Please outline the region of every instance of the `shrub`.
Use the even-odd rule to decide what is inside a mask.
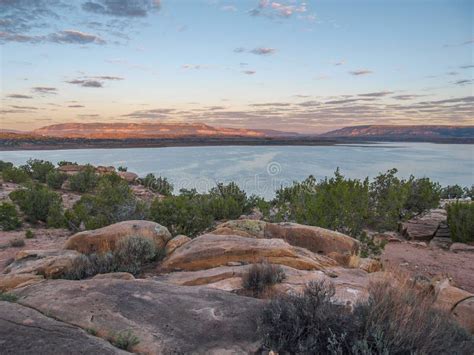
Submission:
[[[127,167],[119,166],[117,170],[120,172],[125,172],[129,169]]]
[[[215,220],[228,219],[233,219],[237,218],[245,212],[250,211],[250,207],[248,204],[246,193],[233,182],[227,184],[219,183],[209,191],[208,213],[212,215]]]
[[[333,178],[323,180],[317,183],[315,179],[311,176],[301,183],[293,183],[293,186],[278,190],[276,194],[277,207],[286,214],[288,219],[307,225],[313,225],[335,230],[354,236],[358,236],[367,222],[369,213],[368,206],[368,180],[362,181],[355,179],[346,179],[337,169]]]
[[[14,230],[21,226],[21,222],[18,216],[18,214],[14,205],[10,203],[6,202],[2,202],[0,205],[0,226],[1,230],[5,231]]]
[[[172,195],[173,190],[173,186],[172,184],[168,182],[167,178],[160,177],[156,178],[154,174],[150,173],[145,176],[146,177],[140,180],[140,181],[142,185],[148,188],[153,191],[165,196],[169,196]]]
[[[74,259],[71,267],[67,273],[63,275],[63,278],[77,280],[87,278],[101,273],[120,272],[128,272],[137,275],[140,271],[143,265],[154,260],[159,254],[154,243],[150,239],[138,236],[134,236],[129,238],[123,239],[118,243],[115,251],[106,253],[98,254],[94,253],[89,255],[82,255]]]
[[[9,196],[20,208],[25,214],[28,220],[33,223],[37,223],[39,221],[46,222],[51,227],[60,227],[64,225],[64,221],[63,217],[61,204],[62,200],[60,195],[50,190],[46,187],[38,184],[28,186],[26,189],[14,190]]]
[[[242,280],[244,289],[252,292],[255,297],[261,294],[268,288],[278,283],[281,283],[286,277],[282,266],[265,263],[261,263],[259,264],[253,264],[247,272],[243,275]]]
[[[446,206],[447,212],[448,213],[447,222],[450,229],[450,234],[453,241],[458,242],[474,242],[474,202],[455,202]]]
[[[464,197],[465,193],[465,189],[458,185],[449,185],[443,188],[442,188],[440,196],[443,199],[458,199]]]
[[[418,289],[411,283],[402,283],[391,280],[372,284],[369,288],[369,300],[356,305],[353,312],[331,302],[334,295],[334,287],[326,282],[313,282],[300,294],[281,296],[273,300],[265,307],[261,316],[260,329],[265,347],[279,353],[358,354],[465,354],[473,344],[473,338],[450,318],[448,314],[433,309],[433,298],[431,294]]]
[[[29,159],[26,164],[22,168],[34,179],[44,183],[49,172],[56,170],[54,166],[51,162],[42,160],[34,159]]]
[[[6,169],[8,168],[12,168],[13,167],[13,163],[9,162],[6,162],[2,160],[0,160],[0,172],[2,172]]]
[[[56,170],[51,170],[46,176],[46,182],[49,187],[53,189],[60,189],[65,181],[66,181],[68,177],[67,175]]]
[[[2,177],[4,181],[9,182],[16,183],[18,184],[27,182],[29,180],[29,176],[28,173],[23,170],[23,169],[12,166],[10,167],[6,167],[2,172]]]
[[[69,180],[71,190],[82,193],[88,192],[92,190],[97,186],[99,178],[95,172],[95,168],[89,165],[85,169],[70,177]]]
[[[29,229],[25,231],[25,238],[28,239],[33,239],[35,236],[32,230],[30,229]]]
[[[25,242],[24,239],[17,238],[10,241],[10,246],[13,247],[17,248],[25,246]]]
[[[59,167],[69,165],[78,165],[78,163],[76,162],[65,161],[63,160],[64,161],[59,161],[57,164]]]
[[[111,340],[112,345],[116,346],[118,348],[129,351],[130,350],[135,346],[139,344],[140,341],[138,337],[133,334],[130,330],[126,330],[112,336],[110,342]]]
[[[441,193],[441,188],[439,184],[433,182],[428,178],[423,178],[415,179],[412,175],[409,180],[406,182],[408,191],[407,198],[404,204],[404,208],[408,216],[412,216],[414,214],[419,214],[426,210],[438,207],[439,205]]]
[[[121,221],[133,219],[143,219],[147,213],[146,206],[135,198],[128,184],[124,181],[116,174],[108,174],[101,178],[95,195],[85,195],[69,210],[65,214],[70,228],[77,231],[82,222],[87,229],[95,229]]]
[[[18,296],[17,296],[14,294],[4,292],[0,292],[0,301],[11,302],[16,302],[18,300]]]
[[[364,258],[369,257],[375,257],[380,255],[384,249],[387,242],[386,240],[377,241],[374,237],[369,237],[365,231],[357,238],[360,242],[360,256]]]

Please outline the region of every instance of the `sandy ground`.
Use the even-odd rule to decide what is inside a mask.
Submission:
[[[445,250],[404,242],[400,243],[391,243],[387,244],[381,258],[384,264],[389,267],[393,267],[405,271],[414,276],[419,275],[431,278],[441,276],[445,276],[450,277],[456,286],[474,294],[474,253],[465,252],[455,253]]]

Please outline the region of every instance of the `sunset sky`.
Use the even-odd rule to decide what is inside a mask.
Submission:
[[[72,122],[202,122],[217,126],[264,128],[303,132],[321,132],[344,126],[367,124],[473,124],[473,2],[469,0],[347,0],[307,1],[291,0],[267,1],[250,0],[0,0],[1,113],[0,128],[26,130],[57,123]]]

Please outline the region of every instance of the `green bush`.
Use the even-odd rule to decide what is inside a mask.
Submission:
[[[212,215],[215,220],[230,219],[235,219],[244,213],[250,211],[246,193],[233,182],[226,185],[222,183],[218,183],[215,187],[210,190],[208,196],[208,212]]]
[[[115,251],[106,253],[98,254],[94,253],[89,255],[82,255],[74,260],[68,272],[63,275],[63,278],[77,280],[87,278],[101,273],[120,272],[128,272],[137,275],[141,270],[143,265],[152,261],[161,255],[161,251],[157,250],[154,243],[148,238],[137,236],[133,236],[122,240],[118,243]]]
[[[22,167],[33,179],[43,183],[47,182],[46,181],[46,177],[48,173],[55,170],[54,166],[51,162],[42,160],[34,159],[29,159],[26,164]]]
[[[207,200],[206,196],[198,194],[194,191],[186,191],[182,190],[180,196],[172,196],[162,199],[155,199],[151,205],[150,210],[150,219],[167,227],[173,235],[184,234],[192,237],[197,235],[201,232],[211,227],[214,220],[213,216],[206,211]]]
[[[173,191],[173,186],[172,184],[168,182],[167,178],[160,177],[156,178],[154,174],[150,173],[145,176],[145,178],[141,179],[140,178],[140,183],[151,190],[165,196],[169,196],[172,195]]]
[[[0,226],[1,230],[6,231],[18,229],[22,224],[18,216],[18,214],[14,205],[10,203],[6,202],[2,202],[0,205]]]
[[[311,176],[301,183],[295,183],[290,187],[282,188],[276,192],[276,205],[280,212],[279,218],[286,214],[284,218],[301,224],[312,225],[339,231],[354,236],[358,236],[366,224],[369,216],[368,203],[368,180],[362,181],[355,179],[345,179],[337,169],[333,178],[323,180],[317,183],[315,179]]]
[[[407,198],[404,204],[405,213],[409,216],[419,214],[426,210],[438,207],[440,202],[441,188],[439,184],[433,182],[428,178],[423,178],[415,179],[412,175],[406,183],[408,192]]]
[[[263,339],[264,347],[279,353],[302,354],[352,354],[356,355],[383,354],[467,354],[474,344],[472,336],[454,322],[448,314],[433,309],[431,296],[408,285],[399,285],[393,286],[389,281],[372,284],[369,288],[369,298],[367,302],[357,304],[353,312],[349,308],[332,303],[335,292],[334,287],[326,282],[311,282],[301,294],[284,295],[271,300],[264,308],[261,316],[259,329]]]
[[[65,214],[70,228],[74,230],[78,230],[82,222],[87,229],[95,229],[121,221],[135,219],[143,219],[147,213],[146,206],[135,198],[128,184],[124,181],[116,174],[107,174],[101,178],[96,190],[96,195],[85,195],[69,210]]]
[[[35,236],[32,230],[30,229],[29,229],[25,231],[25,238],[28,239],[33,239]]]
[[[98,185],[99,178],[95,172],[95,168],[89,165],[83,170],[74,175],[69,178],[70,190],[78,192],[83,193],[91,191]]]
[[[456,242],[474,242],[474,202],[455,202],[446,206],[447,212],[448,214],[447,221],[450,231],[451,239]]]
[[[78,163],[76,162],[65,161],[63,160],[64,161],[59,161],[57,164],[59,167],[69,165],[78,165]]]
[[[274,285],[283,281],[286,277],[285,273],[283,269],[280,265],[276,265],[265,263],[261,263],[259,264],[253,264],[246,273],[242,276],[242,280],[244,289],[252,292],[255,297],[257,297],[262,294],[265,290]]]
[[[60,189],[65,181],[66,181],[68,177],[67,175],[56,170],[51,170],[46,176],[46,182],[49,187],[53,189]]]
[[[138,337],[133,334],[130,330],[126,330],[112,336],[111,337],[110,342],[116,347],[124,350],[129,351],[135,346],[139,344],[140,341]]]
[[[45,186],[37,184],[32,184],[26,188],[13,191],[9,196],[20,208],[30,222],[35,223],[39,221],[46,222],[49,227],[60,227],[64,226],[64,218],[62,212],[62,200],[60,195],[50,190]]]
[[[3,169],[2,173],[2,177],[5,182],[10,182],[19,184],[27,182],[30,178],[27,172],[23,169],[12,166],[11,167],[7,167]]]
[[[16,302],[18,300],[18,296],[15,295],[15,294],[4,292],[0,292],[0,301],[11,302]]]
[[[6,169],[8,168],[12,168],[13,167],[13,163],[9,162],[6,162],[2,160],[0,160],[0,172],[2,172]]]
[[[456,184],[457,185],[449,185],[443,188],[442,188],[440,197],[443,199],[458,199],[464,197],[464,196],[466,192],[464,187],[464,189],[460,186]]]

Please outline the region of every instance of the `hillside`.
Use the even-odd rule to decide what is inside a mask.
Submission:
[[[357,126],[347,127],[322,134],[320,137],[337,138],[361,138],[372,139],[376,138],[385,139],[394,139],[409,140],[413,139],[420,140],[446,139],[461,138],[474,138],[474,126],[454,126],[432,125],[415,125],[407,126],[385,125],[366,125],[364,126]]]
[[[47,126],[30,132],[36,135],[52,137],[75,138],[116,139],[145,138],[168,138],[193,136],[208,137],[270,137],[293,136],[297,134],[293,133],[269,130],[249,129],[214,127],[199,123],[66,123]]]

